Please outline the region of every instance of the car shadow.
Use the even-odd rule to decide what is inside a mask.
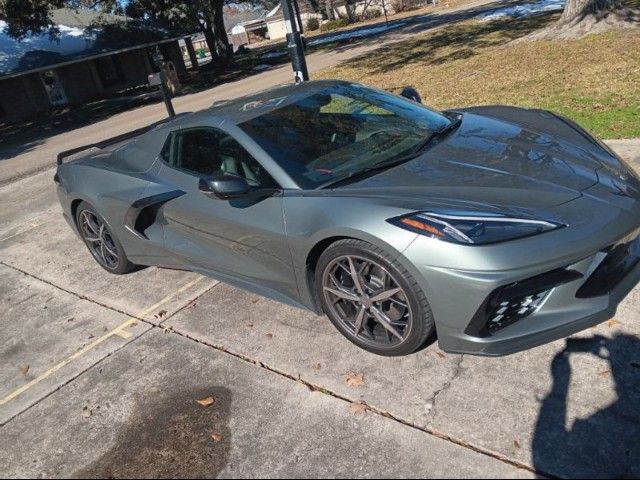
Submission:
[[[636,478],[640,476],[640,339],[633,335],[619,334],[611,339],[597,335],[586,339],[571,338],[566,340],[566,347],[556,355],[551,364],[553,384],[550,393],[543,399],[532,442],[532,456],[535,469],[546,474],[559,475],[565,478]],[[617,401],[586,418],[577,418],[571,426],[567,424],[568,401],[571,373],[570,356],[576,353],[591,354],[607,361],[610,369],[601,375],[610,375],[615,386]]]

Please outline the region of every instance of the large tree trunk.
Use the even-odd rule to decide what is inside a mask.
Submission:
[[[347,18],[349,23],[355,23],[357,19],[356,16],[356,9],[355,0],[346,0],[345,5],[346,12],[347,14]]]
[[[563,13],[560,20],[560,23],[570,23],[576,20],[583,18],[587,15],[594,14],[615,8],[618,4],[618,0],[567,0],[565,6]]]
[[[213,32],[215,39],[215,46],[218,60],[225,64],[229,62],[233,55],[233,51],[229,43],[224,22],[223,12],[224,0],[211,0],[212,6],[212,12],[213,16],[212,21]]]

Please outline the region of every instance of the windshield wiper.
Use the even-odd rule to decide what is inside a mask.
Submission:
[[[407,162],[419,156],[432,142],[435,139],[444,137],[457,128],[462,123],[462,114],[458,114],[458,116],[447,125],[441,129],[434,132],[416,145],[409,154],[390,160],[381,162],[361,170],[357,170],[339,178],[331,180],[317,187],[319,189],[323,189],[329,187],[334,187],[347,181],[351,182],[360,179],[378,171],[386,170],[393,167]]]
[[[416,154],[422,152],[425,148],[431,144],[433,140],[443,138],[458,127],[462,121],[462,114],[458,114],[455,118],[451,120],[449,124],[431,134],[417,145],[413,148],[412,154]]]

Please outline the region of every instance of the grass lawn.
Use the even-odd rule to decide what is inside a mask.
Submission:
[[[557,19],[558,13],[515,20],[504,20],[491,22],[469,21],[441,29],[381,48],[373,52],[315,74],[313,78],[335,78],[359,81],[392,90],[411,84],[417,87],[428,105],[441,109],[480,104],[507,104],[549,109],[569,116],[601,138],[625,138],[640,137],[640,28],[621,30],[570,41],[511,42]]]

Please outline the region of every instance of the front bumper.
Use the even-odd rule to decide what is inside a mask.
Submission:
[[[413,252],[409,249],[405,253],[415,266],[418,260],[418,281],[427,293],[434,315],[440,347],[446,352],[493,356],[507,355],[532,348],[568,336],[612,318],[615,314],[618,305],[640,281],[640,258],[640,230],[636,229],[621,236],[614,242],[579,260],[556,260],[555,264],[542,261],[540,265],[517,268],[513,270],[468,270],[419,265],[420,260],[410,258]],[[524,280],[545,275],[558,269],[576,272],[575,279],[570,278],[556,286],[550,287],[532,312],[512,323],[489,333],[473,326],[493,295],[507,285],[522,284]],[[622,242],[629,243],[629,259],[622,269],[610,269],[610,288],[602,287],[602,268],[611,257],[618,263],[619,254],[615,258],[611,252],[614,245]],[[595,285],[601,288],[593,295],[582,295],[586,287]],[[488,324],[488,314],[483,321]]]

